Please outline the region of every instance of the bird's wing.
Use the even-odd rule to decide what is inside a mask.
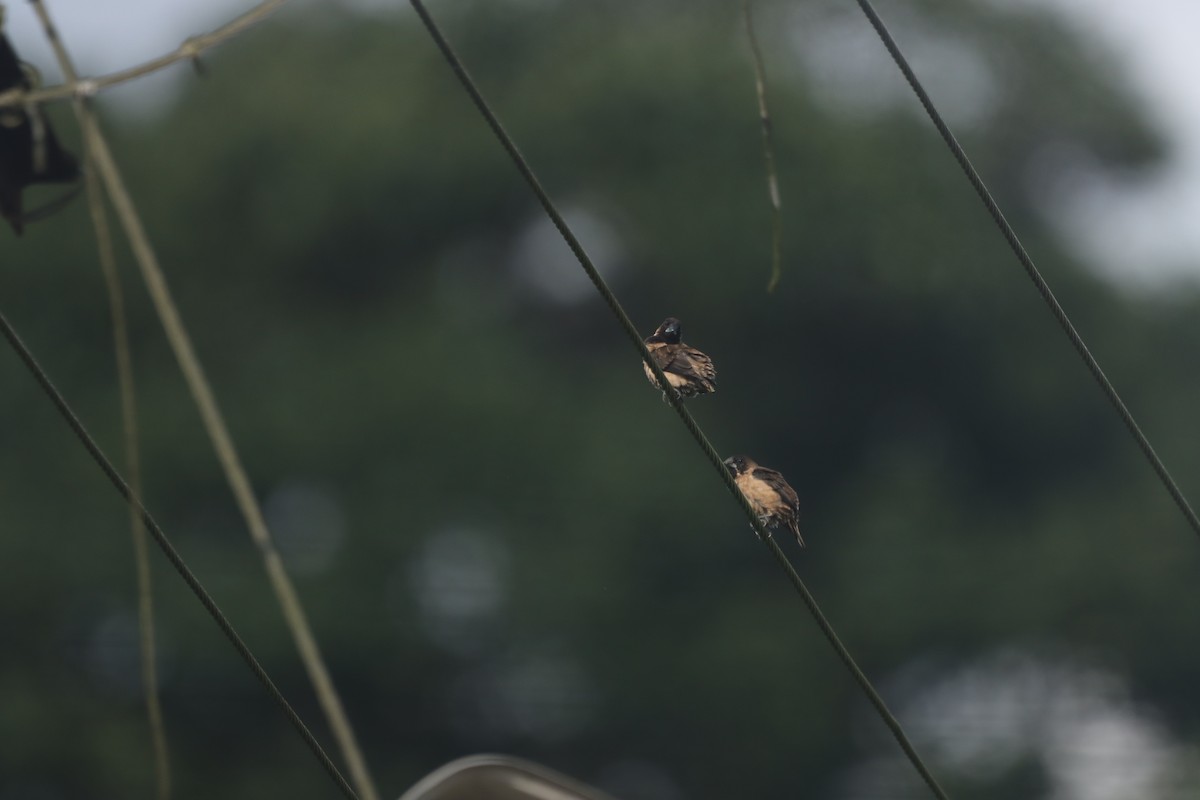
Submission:
[[[755,467],[752,473],[754,477],[762,481],[778,494],[781,501],[794,512],[799,512],[799,499],[797,494],[780,473],[772,469],[764,467]]]
[[[756,467],[753,471],[753,476],[759,479],[778,495],[779,499],[786,508],[779,513],[776,518],[786,526],[796,537],[801,547],[806,546],[798,526],[799,506],[799,499],[796,493],[779,472],[765,467]]]
[[[682,346],[672,348],[670,353],[663,352],[669,348],[664,348],[656,353],[656,357],[660,359],[660,363],[665,371],[671,372],[709,382],[715,380],[716,372],[712,359],[706,354],[694,348]]]

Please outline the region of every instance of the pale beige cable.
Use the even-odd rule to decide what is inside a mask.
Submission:
[[[121,285],[116,263],[102,192],[91,163],[84,162],[84,178],[97,241],[98,254],[110,306],[121,405],[126,473],[132,494],[140,500],[142,493],[137,409],[127,322]],[[155,787],[157,800],[168,800],[171,794],[171,778],[169,754],[158,686],[154,608],[146,529],[136,506],[130,504],[130,520],[138,594],[139,645],[141,662],[141,677],[154,754]]]
[[[231,21],[208,33],[190,37],[175,50],[137,65],[119,71],[89,79],[67,78],[67,83],[32,91],[13,89],[0,93],[0,108],[65,100],[77,96],[89,97],[100,91],[144,76],[184,60],[196,60],[201,53],[224,42],[264,19],[284,5],[289,0],[265,0]]]
[[[156,256],[96,118],[82,95],[78,103],[87,154],[103,181],[145,281],[152,300],[245,521],[263,559],[267,574],[315,691],[341,749],[357,793],[365,800],[378,800],[378,795],[353,731],[293,585],[271,537],[260,508],[214,396],[168,288]],[[31,0],[60,61],[65,75],[74,74],[70,59],[42,1]]]
[[[297,595],[267,528],[260,508],[218,407],[169,292],[157,260],[98,126],[94,122],[87,133],[89,150],[106,185],[112,202],[128,238],[171,345],[199,409],[206,428],[253,539],[261,553],[267,573],[316,693],[345,758],[357,793],[367,800],[379,800],[339,697],[330,677]]]
[[[89,206],[96,238],[98,256],[108,299],[113,330],[113,342],[121,406],[126,472],[131,493],[140,502],[142,494],[137,407],[130,346],[123,294],[101,187],[90,159],[85,158],[83,171]],[[168,746],[159,690],[154,609],[147,531],[135,504],[130,505],[130,526],[136,576],[141,680],[153,752],[155,795],[159,800],[169,800],[171,793],[171,776]],[[73,65],[62,46],[40,1],[33,0],[33,5],[51,41],[65,76],[71,81],[77,80]],[[82,100],[77,99],[74,110],[81,125],[88,125],[89,117]]]

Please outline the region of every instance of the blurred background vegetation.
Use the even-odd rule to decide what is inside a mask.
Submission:
[[[276,17],[206,58],[209,69],[159,112],[139,117],[100,102],[114,145],[385,797],[457,755],[496,750],[535,759],[629,800],[692,798],[913,798],[927,795],[683,429],[645,381],[636,356],[408,9],[363,13],[309,5]],[[767,295],[770,231],[751,63],[737,2],[440,2],[432,10],[642,330],[671,314],[718,364],[718,393],[689,405],[722,453],[745,452],[785,473],[801,495],[808,551],[791,553],[824,609],[954,796],[976,798],[1192,798],[1200,768],[1197,542],[1043,306],[852,2],[758,2],[785,216],[783,283]],[[1191,286],[1160,295],[1122,293],[1072,260],[1045,211],[1084,153],[1092,169],[1134,172],[1157,164],[1165,148],[1106,59],[1048,17],[991,3],[917,0],[881,8],[1047,278],[1185,490],[1197,496],[1200,303]],[[0,630],[0,799],[150,797],[151,753],[138,682],[134,578],[126,510],[15,359],[0,353]],[[130,260],[121,252],[131,308],[149,507],[322,741],[330,740],[241,521]],[[177,797],[335,796],[308,752],[182,584],[154,553],[163,693]],[[108,316],[87,211],[82,203],[0,244],[1,306],[113,457],[120,453],[119,407]],[[58,107],[60,136],[77,148],[73,118]]]

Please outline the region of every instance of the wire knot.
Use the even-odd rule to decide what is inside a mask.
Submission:
[[[99,90],[99,86],[96,81],[89,79],[84,79],[76,82],[73,87],[73,94],[76,99],[81,100],[89,100],[97,94]]]

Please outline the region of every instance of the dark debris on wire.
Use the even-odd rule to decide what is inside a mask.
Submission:
[[[52,127],[38,107],[30,106],[0,109],[0,216],[7,220],[17,235],[21,235],[25,224],[42,218],[58,210],[79,191],[80,168],[77,159],[59,143]],[[7,38],[0,32],[0,93],[13,89],[30,90],[34,88],[31,70],[21,62]],[[34,211],[24,211],[23,192],[32,184],[76,184],[69,191]]]

